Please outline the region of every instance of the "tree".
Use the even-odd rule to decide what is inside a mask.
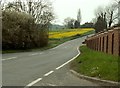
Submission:
[[[100,16],[105,15],[105,18],[103,19],[105,19],[107,23],[107,27],[111,27],[113,23],[114,24],[117,24],[115,23],[118,18],[118,11],[117,10],[118,4],[114,3],[110,5],[105,7],[106,8],[98,7],[95,12],[96,18],[98,18]]]
[[[3,13],[2,16],[2,37],[3,49],[24,49],[29,48],[33,46],[32,43],[33,36],[32,38],[30,37],[34,35],[34,32],[32,28],[34,28],[34,19],[29,15],[24,13],[8,10],[6,10],[1,12]],[[32,32],[31,33],[31,34],[28,33]]]
[[[69,29],[74,28],[74,21],[76,21],[72,18],[68,17],[64,19],[64,23],[65,27],[69,28],[71,28]]]
[[[108,27],[111,27],[112,23],[113,25],[114,23],[117,19],[118,18],[117,5],[116,3],[115,3],[111,5],[106,7],[105,9],[107,22],[108,23]]]
[[[52,11],[52,7],[51,4],[48,3],[48,1],[42,0],[36,0],[39,2],[31,2],[30,0],[23,2],[19,2],[16,0],[16,2],[4,3],[3,4],[3,10],[2,8],[3,15],[2,19],[3,23],[2,25],[3,27],[2,31],[3,30],[2,42],[4,46],[3,45],[3,49],[25,49],[29,48],[42,47],[47,45],[48,43],[48,27],[51,21],[53,20],[54,16]]]
[[[79,28],[80,27],[80,23],[76,20],[74,24],[74,28]]]
[[[75,27],[79,28],[80,27],[81,19],[81,13],[80,9],[78,10],[77,19],[75,23]]]
[[[25,1],[23,2],[20,0],[19,1],[18,3],[18,0],[14,1],[16,2],[9,2],[8,5],[5,6],[5,8],[11,10],[15,10],[19,12],[25,12],[31,15],[32,15],[35,20],[35,23],[40,24],[45,26],[46,25],[50,23],[54,18],[54,16],[52,8],[52,4],[47,0],[37,0],[33,2],[30,0]]]
[[[77,20],[80,24],[81,22],[81,12],[79,8],[77,16]]]
[[[81,12],[79,8],[77,16],[77,20],[72,18],[68,17],[64,19],[64,23],[65,27],[70,28],[79,28],[80,27],[81,19]]]
[[[95,24],[95,29],[96,33],[103,31],[105,31],[103,30],[107,28],[105,17],[105,14],[103,18],[103,16],[104,15],[100,16],[97,18],[97,22]]]

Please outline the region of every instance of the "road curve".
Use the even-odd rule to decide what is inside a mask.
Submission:
[[[90,86],[99,85],[92,82],[86,80],[80,79],[74,76],[69,72],[69,68],[68,63],[66,65],[65,63],[69,61],[75,56],[78,54],[77,47],[81,46],[82,45],[82,41],[86,38],[84,37],[76,39],[64,43],[54,48],[47,50],[44,51],[30,52],[15,53],[9,54],[3,54],[2,59],[2,80],[3,86],[77,86],[86,86],[86,85]]]

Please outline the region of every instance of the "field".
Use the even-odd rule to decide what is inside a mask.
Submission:
[[[50,39],[53,38],[55,39],[56,37],[56,39],[65,38],[77,35],[82,35],[90,31],[93,31],[95,29],[91,28],[85,28],[81,29],[67,29],[59,31],[53,31],[49,32],[49,37]]]

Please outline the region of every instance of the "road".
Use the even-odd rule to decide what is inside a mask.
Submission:
[[[17,53],[7,54],[3,54],[2,59],[2,75],[3,79],[2,80],[3,86],[98,86],[98,84],[82,79],[79,78],[72,74],[71,73],[69,67],[69,63],[78,53],[77,48],[82,45],[82,41],[86,38],[85,37],[81,37],[83,38],[80,38],[66,42],[54,48],[48,50],[36,52],[27,52]]]

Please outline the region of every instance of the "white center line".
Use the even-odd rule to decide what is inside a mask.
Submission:
[[[32,86],[38,82],[42,80],[42,78],[39,78],[34,81],[30,83],[25,87],[23,88],[28,88]]]
[[[31,56],[32,56],[40,54],[38,53],[34,53],[32,54],[28,55]]]
[[[42,54],[44,53],[40,53],[38,54]]]
[[[50,71],[43,76],[47,76],[53,73],[55,71]]]
[[[61,68],[67,64],[72,61],[80,55],[80,53],[79,48],[77,48],[78,52],[78,54],[74,57],[68,61],[56,68],[56,70],[60,69]]]
[[[3,59],[2,60],[2,61],[9,60],[11,60],[16,58],[18,57],[9,57],[11,58]]]
[[[79,56],[80,54],[79,48],[77,48],[78,54],[70,60],[58,67],[55,69],[57,70],[64,66]],[[42,78],[38,78],[38,79],[30,83],[25,87],[23,88],[28,88],[32,86],[38,82],[42,80]],[[55,71],[49,71],[48,73],[44,74],[45,77],[53,73]],[[50,86],[54,86],[56,85],[50,84]],[[40,52],[39,54],[41,54]],[[35,53],[34,55],[36,55]],[[33,55],[33,54],[32,53],[32,55]]]

